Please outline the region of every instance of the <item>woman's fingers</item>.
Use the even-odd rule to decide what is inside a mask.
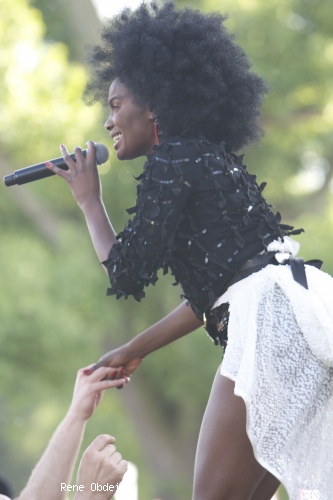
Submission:
[[[103,366],[106,367],[110,367],[111,360],[109,360],[110,356],[110,353],[106,353],[108,354],[103,355],[94,365],[92,368],[93,370],[97,370],[99,368]]]
[[[101,366],[96,369],[94,369],[94,367],[90,365],[90,366],[83,368],[82,371],[85,375],[89,375],[92,381],[96,381],[101,380],[106,378],[110,380],[112,380],[122,378],[123,374],[123,368],[121,367],[115,368],[111,367]]]
[[[71,173],[68,171],[61,169],[52,163],[53,162],[46,161],[45,164],[45,166],[55,174],[61,177],[67,181],[69,183],[71,180]]]
[[[67,166],[69,171],[73,170],[79,165],[84,165],[83,161],[85,157],[80,146],[75,146],[74,151],[75,159],[73,159],[67,148],[64,144],[61,144],[60,147],[61,154]],[[55,165],[51,162],[45,162],[45,165],[51,170],[58,175],[67,179],[68,177],[68,171],[61,169]],[[94,147],[90,146],[91,152],[90,154],[94,159],[95,155]],[[65,172],[65,175],[62,174]],[[93,141],[88,141],[91,142]]]
[[[61,177],[67,181],[68,182],[70,182],[72,178],[71,173],[71,168],[75,167],[76,162],[72,158],[69,153],[66,146],[63,144],[60,145],[60,150],[63,158],[68,168],[68,170],[64,170],[56,166],[56,165],[49,161],[45,162],[46,167],[52,171],[55,174]],[[75,155],[80,153],[79,152],[80,147],[77,147],[77,153],[75,153]],[[80,149],[81,153],[82,155],[82,151]]]
[[[115,380],[113,380],[105,379],[99,382],[98,383],[98,391],[102,391],[107,389],[117,387],[115,388],[119,389],[123,388],[125,384],[126,384],[131,380],[128,378],[123,377],[123,378]]]
[[[72,159],[67,150],[67,147],[65,151],[66,157],[64,157],[65,162],[67,163],[67,161],[74,167],[76,164],[82,162],[82,161],[85,157],[80,146],[75,146],[74,148],[75,160]],[[68,158],[67,154],[68,156],[69,154],[69,160]]]
[[[110,367],[104,366],[88,365],[90,366],[81,369],[83,374],[89,376],[91,381],[96,383],[105,382],[105,385],[98,387],[102,390],[111,387],[117,387],[118,389],[122,389],[126,383],[130,382],[130,376],[128,376],[124,367],[123,366],[117,367]]]
[[[88,148],[87,153],[87,159],[90,163],[90,161],[94,164],[96,164],[96,146],[94,142],[90,140],[86,142],[86,144]]]

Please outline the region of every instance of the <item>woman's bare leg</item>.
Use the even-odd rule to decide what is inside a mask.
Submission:
[[[244,402],[241,398],[234,395],[234,383],[225,377],[221,376],[219,369],[214,380],[208,404],[204,415],[199,437],[195,464],[194,479],[193,500],[250,500],[264,478],[267,472],[255,459],[251,445],[246,432],[246,410]]]
[[[256,489],[253,495],[252,494],[251,500],[271,500],[271,499],[277,490],[280,485],[280,481],[274,476],[267,471],[264,477]]]

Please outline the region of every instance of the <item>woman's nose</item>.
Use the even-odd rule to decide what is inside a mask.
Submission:
[[[113,125],[113,121],[111,117],[111,116],[110,114],[104,125],[104,126],[109,132],[112,129]]]

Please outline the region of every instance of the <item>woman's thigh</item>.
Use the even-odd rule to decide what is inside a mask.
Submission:
[[[195,464],[194,479],[193,500],[249,500],[265,476],[267,472],[255,459],[251,445],[246,432],[246,409],[243,399],[234,395],[234,382],[227,378],[220,375],[219,369],[215,377],[207,407],[203,419],[199,436]]]
[[[280,481],[270,473],[268,471],[265,476],[257,487],[250,500],[271,500],[280,485]]]

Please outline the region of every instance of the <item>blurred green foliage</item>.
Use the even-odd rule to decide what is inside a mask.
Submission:
[[[77,369],[94,361],[107,350],[121,344],[166,314],[179,303],[180,288],[171,287],[172,279],[166,275],[148,290],[146,299],[139,304],[132,300],[118,302],[105,296],[107,280],[95,257],[83,218],[61,179],[53,178],[24,186],[7,188],[0,186],[0,405],[0,474],[8,478],[17,494],[69,404]],[[259,182],[268,181],[266,196],[283,215],[285,221],[307,230],[299,238],[303,256],[323,258],[327,272],[333,272],[333,260],[331,256],[333,209],[332,203],[333,53],[332,29],[333,13],[329,0],[224,0],[223,11],[229,13],[228,25],[251,58],[254,70],[263,75],[272,90],[264,106],[263,123],[266,134],[261,143],[245,153],[250,171],[257,174]],[[71,149],[91,138],[100,143],[109,140],[103,128],[106,111],[97,107],[88,108],[81,102],[86,73],[72,50],[68,48],[70,35],[62,18],[45,15],[46,1],[0,0],[0,105],[0,172],[5,175],[18,168],[60,155],[58,145],[63,142]],[[148,500],[158,496],[164,500],[190,498],[192,469],[197,435],[212,379],[221,358],[221,351],[208,341],[204,332],[200,330],[146,359],[126,390],[109,392],[89,423],[84,446],[100,432],[113,433],[124,456],[139,466],[140,500]],[[136,183],[132,176],[140,173],[142,160],[118,163],[111,148],[111,162],[100,168],[105,202],[117,231],[121,230],[127,219],[126,208],[134,205]],[[221,3],[216,0],[177,2],[209,11],[221,9]],[[51,2],[55,10],[63,2]]]

